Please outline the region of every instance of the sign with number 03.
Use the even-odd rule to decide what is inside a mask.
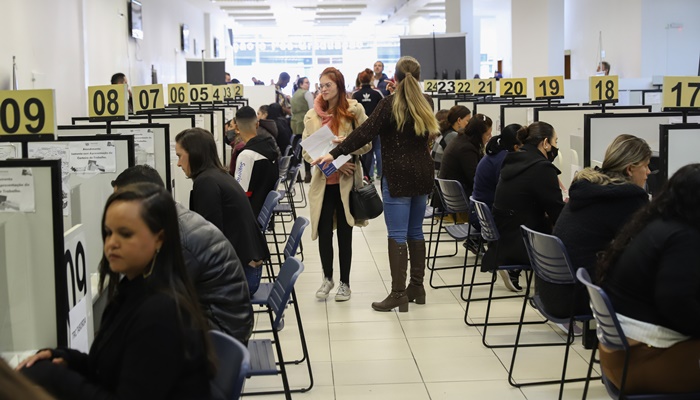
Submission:
[[[662,104],[663,108],[691,108],[696,109],[700,108],[700,76],[689,76],[685,77],[675,76],[665,76],[663,82],[663,99]]]
[[[500,80],[500,97],[527,97],[527,82],[526,78],[504,78]]]
[[[213,103],[213,96],[212,98],[213,91],[213,85],[209,84],[199,84],[197,85],[190,85],[190,102],[194,104],[198,104]]]
[[[618,76],[612,75],[614,76],[591,76],[589,79],[589,95],[590,103],[595,104],[610,103],[614,103],[618,102]]]
[[[188,83],[183,83],[179,84],[168,84],[168,106],[185,106],[190,104],[190,92]]]
[[[89,110],[88,114],[91,119],[104,121],[109,120],[124,120],[128,119],[128,90],[126,84],[118,84],[116,85],[92,86],[88,87],[88,104]]]
[[[135,113],[158,110],[163,110],[165,106],[163,91],[163,85],[159,84],[138,86],[133,88],[134,99],[133,104]]]
[[[55,95],[54,90],[41,90],[0,91],[0,135],[25,134],[51,134],[55,133],[56,127],[55,110],[54,106],[55,102]]]
[[[546,77],[534,77],[535,99],[555,99],[564,98],[564,83],[563,76],[548,76]]]

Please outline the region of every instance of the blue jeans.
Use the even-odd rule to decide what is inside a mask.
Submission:
[[[243,265],[243,267],[248,285],[249,289],[250,296],[252,297],[253,295],[258,289],[261,281],[264,264],[259,267],[252,267],[248,265]]]
[[[424,240],[422,225],[426,207],[427,195],[422,195],[411,197],[391,197],[385,176],[382,179],[382,192],[384,207],[384,217],[388,232],[388,238],[394,240],[399,244],[407,243],[407,240]]]

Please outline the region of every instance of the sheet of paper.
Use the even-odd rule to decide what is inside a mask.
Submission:
[[[87,324],[88,320],[87,313],[88,296],[84,296],[69,312],[70,336],[70,348],[89,354],[88,326]]]
[[[0,170],[0,212],[13,212],[31,213],[35,212],[35,192],[32,168],[4,168]]]
[[[57,159],[61,159],[62,193],[62,200],[63,216],[70,216],[70,185],[69,180],[71,172],[69,161],[70,159],[69,145],[67,143],[51,142],[28,142],[28,154],[29,158]]]
[[[332,132],[329,127],[324,125],[324,126],[304,140],[299,144],[304,148],[311,158],[316,159],[329,153],[334,148],[338,146],[332,142],[336,137]],[[323,172],[327,176],[329,176],[351,159],[351,155],[342,155],[323,168],[319,165],[317,165]]]
[[[116,146],[110,141],[97,141],[93,142],[70,142],[70,167],[73,172],[81,174],[116,172]]]

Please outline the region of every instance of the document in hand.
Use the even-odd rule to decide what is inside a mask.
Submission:
[[[336,137],[332,132],[329,127],[325,125],[300,143],[312,159],[316,159],[329,153],[334,148],[337,146],[333,141]],[[351,159],[351,156],[347,155],[341,155],[331,163],[323,167],[321,165],[317,165],[323,172],[327,176],[329,176],[345,163]]]

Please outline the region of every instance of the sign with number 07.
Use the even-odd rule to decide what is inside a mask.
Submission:
[[[139,113],[158,110],[163,110],[165,106],[163,91],[163,86],[160,84],[151,85],[137,86],[133,88],[134,100],[134,112]]]

